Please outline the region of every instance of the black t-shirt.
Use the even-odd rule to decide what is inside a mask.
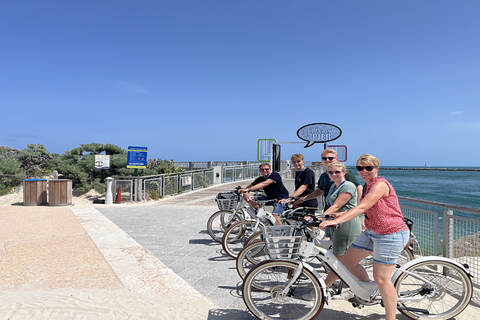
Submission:
[[[267,200],[274,199],[283,199],[288,197],[289,196],[288,191],[283,184],[281,177],[277,172],[272,172],[266,179],[262,176],[261,176],[255,180],[251,185],[255,185],[265,181],[268,179],[275,181],[262,189],[264,190],[264,191],[267,197]]]
[[[301,197],[306,196],[314,191],[315,187],[315,173],[309,168],[305,167],[301,172],[295,171],[295,191],[302,185],[307,185],[307,189],[299,196]],[[307,207],[318,207],[318,202],[316,198],[312,199],[303,202],[300,206]]]

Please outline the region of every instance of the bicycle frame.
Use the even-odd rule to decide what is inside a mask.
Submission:
[[[382,300],[377,284],[373,281],[366,282],[358,280],[338,259],[331,251],[314,245],[314,243],[306,242],[303,256],[306,258],[317,257],[327,265],[332,270],[336,273],[339,278],[347,284],[357,297],[367,302]],[[392,283],[394,283],[402,273],[407,273],[416,278],[432,286],[436,286],[436,284],[421,276],[406,270],[412,265],[426,261],[436,261],[440,260],[452,263],[464,270],[471,278],[471,274],[465,266],[454,260],[448,258],[436,257],[421,257],[411,261],[396,270],[392,277]],[[302,272],[303,268],[307,268],[315,274],[322,285],[322,289],[326,292],[326,284],[317,272],[312,271],[312,267],[302,259],[299,262],[299,267],[295,270],[293,275],[289,282],[281,293],[287,293],[290,288],[296,281]],[[398,297],[398,301],[410,301],[428,299],[428,295],[417,298],[408,297],[406,298]],[[325,297],[329,297],[325,293]]]

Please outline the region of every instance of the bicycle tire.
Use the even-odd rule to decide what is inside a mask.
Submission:
[[[242,220],[233,224],[224,234],[222,240],[222,247],[225,253],[229,256],[236,259],[239,253],[243,248],[246,242],[251,235],[262,228],[263,228],[263,224],[259,223],[257,227],[257,221],[246,220]]]
[[[264,240],[263,237],[263,229],[252,234],[246,241],[244,245],[244,246],[248,246],[247,245],[258,240]]]
[[[241,279],[244,279],[247,273],[254,267],[260,263],[264,261],[269,259],[268,252],[267,254],[265,243],[263,240],[257,240],[247,244],[240,252],[237,257],[236,262],[236,269]]]
[[[233,222],[229,222],[230,219],[234,212],[227,210],[221,210],[216,212],[210,216],[207,222],[207,231],[208,233],[214,241],[221,243],[223,235],[228,228],[235,222],[240,221],[241,214],[237,213],[235,217]]]
[[[251,313],[259,319],[267,319],[271,320],[276,319],[288,320],[293,319],[301,320],[314,319],[322,311],[325,301],[321,284],[315,275],[309,270],[304,268],[299,278],[292,286],[286,295],[282,295],[281,291],[285,288],[285,284],[289,281],[292,271],[296,269],[299,265],[295,261],[277,260],[268,260],[261,263],[251,270],[244,279],[242,293],[245,304]],[[303,298],[306,294],[313,294],[311,302]],[[258,284],[262,284],[263,290],[256,290]]]
[[[407,268],[406,271],[414,273],[429,280],[435,284],[436,290],[434,290],[422,280],[420,280],[407,273],[402,273],[395,282],[395,287],[399,297],[424,297],[424,299],[398,302],[400,312],[411,319],[433,319],[440,320],[453,318],[462,312],[468,305],[472,297],[473,291],[473,287],[472,282],[468,274],[460,267],[454,263],[442,260],[434,260],[422,261],[420,260]],[[413,310],[401,310],[402,307],[423,309],[428,310],[429,314],[425,314],[421,312]],[[430,294],[432,297],[425,297]]]

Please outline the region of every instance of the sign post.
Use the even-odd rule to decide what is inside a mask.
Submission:
[[[147,162],[147,147],[128,146],[127,168],[135,168],[134,176],[138,176],[138,169],[145,169]],[[137,201],[140,201],[141,197],[138,196],[136,192],[135,185],[133,187],[133,193]],[[136,179],[136,184],[138,183],[138,179]],[[137,190],[141,190],[138,187]]]
[[[104,169],[109,169],[110,163],[110,155],[95,155],[95,169],[100,169],[101,171],[101,182],[104,183]]]

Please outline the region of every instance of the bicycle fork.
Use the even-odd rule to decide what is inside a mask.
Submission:
[[[294,268],[289,268],[287,277],[288,281],[283,289],[280,293],[280,295],[284,297],[287,296],[293,290],[292,287],[297,281],[303,271],[303,262],[300,262],[297,268],[293,269]]]

